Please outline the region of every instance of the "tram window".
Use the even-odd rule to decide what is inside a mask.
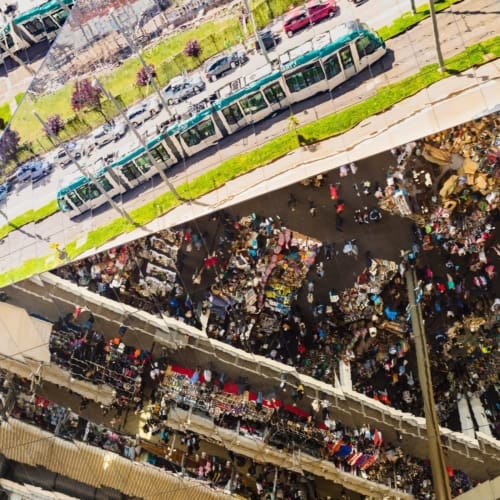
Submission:
[[[53,14],[54,19],[60,27],[61,26],[65,23],[65,21],[68,16],[68,12],[64,10],[61,10]]]
[[[45,28],[42,22],[38,19],[33,19],[35,20],[27,22],[23,25],[31,35],[36,36],[38,36],[44,33],[45,33]]]
[[[66,199],[62,198],[59,198],[58,200],[58,204],[62,212],[68,212],[72,210],[72,208]]]
[[[141,172],[139,170],[134,164],[133,162],[130,162],[121,167],[121,171],[128,181],[131,181],[141,176]]]
[[[151,162],[147,155],[145,154],[135,160],[136,164],[143,173],[149,171],[152,166]]]
[[[277,83],[267,87],[263,90],[265,96],[270,103],[277,103],[284,99],[286,97],[284,92],[280,84],[278,83]]]
[[[111,183],[105,176],[102,176],[97,179],[99,183],[104,189],[106,192],[111,190],[114,186]]]
[[[365,56],[374,53],[377,47],[369,37],[365,35],[356,41],[356,48],[360,59]]]
[[[264,97],[260,91],[248,97],[244,98],[239,101],[244,113],[247,114],[254,114],[268,106],[267,102],[265,101]]]
[[[222,112],[228,124],[231,125],[237,124],[243,117],[243,115],[238,105],[239,104],[233,104],[223,109]]]
[[[325,76],[321,67],[319,63],[315,63],[296,71],[296,72],[285,77],[288,86],[291,92],[297,92],[306,88],[324,79]]]
[[[156,161],[162,162],[166,162],[170,157],[167,151],[163,145],[161,144],[157,145],[152,151],[151,149],[151,154]]]
[[[8,33],[5,39],[2,35],[2,37],[0,37],[0,51],[3,52],[8,52],[5,50],[5,46],[9,47],[7,48],[12,48],[14,45],[14,41],[11,35],[9,34]]]
[[[339,53],[344,69],[348,69],[354,65],[353,59],[350,47],[343,47],[345,48],[341,49]]]
[[[327,79],[331,79],[337,75],[341,72],[341,68],[337,53],[336,52],[333,56],[324,62],[325,71],[326,73]]]
[[[67,195],[72,204],[76,207],[82,206],[83,202],[75,192],[69,192]]]
[[[45,27],[46,32],[49,33],[55,31],[59,29],[59,27],[55,21],[50,17],[46,17],[44,18],[43,19],[43,23]]]
[[[97,187],[92,182],[81,187],[76,189],[77,194],[81,197],[83,201],[89,201],[97,198],[102,195],[101,194]]]
[[[211,119],[204,121],[193,127],[188,130],[180,135],[182,139],[183,139],[187,146],[193,146],[199,144],[203,140],[211,136],[215,135],[215,128],[213,123]]]

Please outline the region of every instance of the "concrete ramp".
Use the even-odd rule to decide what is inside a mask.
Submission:
[[[491,429],[481,401],[479,397],[475,396],[470,398],[470,403],[478,428],[479,432],[492,437]]]
[[[458,402],[458,408],[461,427],[462,433],[470,437],[475,438],[475,433],[474,426],[471,414],[468,403],[467,399],[464,395]]]
[[[350,363],[340,360],[339,365],[339,369],[340,385],[342,389],[352,391],[352,383]]]

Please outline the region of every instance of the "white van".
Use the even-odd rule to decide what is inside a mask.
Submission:
[[[52,165],[45,161],[36,159],[38,160],[32,160],[22,165],[17,169],[16,174],[16,179],[18,183],[23,183],[27,181],[36,182],[50,173],[52,169]]]

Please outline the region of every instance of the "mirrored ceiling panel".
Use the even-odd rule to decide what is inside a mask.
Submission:
[[[431,23],[426,10],[411,30],[397,28],[408,16],[389,2],[384,13],[372,2],[338,9],[334,2],[304,27],[288,12],[290,4],[275,1],[252,5],[250,12],[242,5],[195,1],[173,4],[153,0],[129,1],[79,0],[77,4],[53,0],[28,11],[21,6],[7,19],[3,33],[4,68],[27,73],[18,81],[31,82],[1,138],[2,173],[1,210],[0,287],[112,245],[138,238],[208,213],[240,199],[276,190],[319,171],[325,171],[488,113],[498,106],[498,69],[491,61],[498,56],[497,44],[486,28],[498,15],[488,5],[465,28],[460,13],[465,3],[450,4],[438,17],[447,72],[438,71]],[[48,44],[54,40],[46,58],[38,58],[30,45]],[[10,84],[9,99],[15,98],[16,84]]]

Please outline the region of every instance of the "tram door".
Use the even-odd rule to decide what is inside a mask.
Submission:
[[[280,83],[276,82],[263,89],[263,92],[270,106],[273,111],[278,111],[288,106],[288,100],[286,95]]]
[[[352,53],[350,46],[345,46],[347,47],[342,48],[339,52],[340,57],[346,80],[350,78],[356,74],[356,69]]]

